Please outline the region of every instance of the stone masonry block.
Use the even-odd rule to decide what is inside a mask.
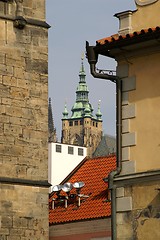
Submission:
[[[24,72],[23,68],[14,67],[14,77],[22,79],[24,79]]]
[[[117,212],[122,212],[131,211],[132,209],[132,198],[130,197],[124,197],[120,198],[117,198]]]
[[[128,92],[122,92],[122,107],[124,105],[128,105],[129,103],[129,96]]]
[[[127,64],[122,64],[124,65],[119,65],[117,68],[117,75],[122,78],[124,78],[128,77],[129,71],[129,65]]]
[[[21,127],[18,125],[8,124],[4,124],[4,132],[7,136],[7,134],[12,135],[16,135],[14,136],[21,134],[22,134],[22,127]]]
[[[13,67],[12,66],[8,66],[4,64],[0,64],[0,74],[5,75],[10,75],[8,76],[13,75]]]
[[[5,2],[0,1],[0,13],[3,14],[4,14],[4,8],[5,10],[4,3]]]
[[[5,97],[3,98],[2,99],[2,104],[7,105],[11,105],[11,99]]]
[[[10,93],[11,93],[11,97],[15,99],[22,99],[29,98],[29,89],[25,88],[25,89],[18,88],[16,87],[12,87]]]
[[[11,45],[15,46],[17,39],[17,34],[15,33],[18,33],[17,29],[14,28],[13,23],[12,21],[7,21],[7,27],[6,25],[7,35],[6,37],[7,43],[8,44],[11,46]]]
[[[6,115],[10,116],[14,117],[12,116],[16,117],[20,117],[24,116],[23,113],[22,108],[21,107],[7,106],[6,107]]]
[[[4,61],[6,61],[6,65],[16,67],[24,67],[25,65],[25,58],[21,57],[18,57],[18,60],[15,56],[11,55],[13,56],[6,56],[6,60]]]
[[[26,127],[28,124],[29,126],[29,120],[24,118],[12,117],[10,117],[10,123],[14,125],[18,125],[21,126],[22,130],[24,125]],[[22,135],[22,132],[21,133]]]
[[[1,227],[3,228],[7,227],[8,229],[8,227],[12,227],[12,217],[10,216],[2,216],[1,223]]]
[[[1,53],[0,58],[0,64],[5,64],[5,54],[3,53]]]
[[[121,175],[132,174],[130,173],[135,173],[135,169],[136,171],[135,166],[135,161],[129,160],[131,161],[128,161],[122,162],[122,168]]]
[[[130,120],[128,119],[124,120],[122,120],[122,133],[128,133],[130,130]]]
[[[123,147],[122,150],[122,161],[126,161],[130,159],[130,147]]]
[[[26,62],[26,70],[29,71],[33,71],[38,72],[44,74],[48,74],[48,63],[46,61],[42,60],[32,60],[28,59]]]
[[[124,197],[124,188],[122,187],[118,188],[116,190],[116,196],[117,198],[122,197]]]
[[[126,134],[122,134],[122,147],[132,146],[136,145],[136,133],[124,133]]]
[[[129,77],[122,80],[122,91],[131,91],[136,89],[136,79],[134,75],[133,77]]]
[[[1,28],[0,34],[0,38],[1,40],[5,40],[5,21],[0,21],[0,30]]]
[[[3,84],[5,85],[12,86],[16,86],[17,84],[17,79],[15,77],[9,76],[3,76]]]
[[[1,228],[0,231],[1,236],[0,234],[0,239],[0,240],[7,239],[7,235],[10,235],[9,234],[9,229],[7,228]],[[5,235],[6,235],[6,239],[5,236],[4,237],[3,239],[3,237],[1,238],[2,235]]]
[[[122,106],[122,119],[126,119],[133,118],[136,116],[136,107],[135,106],[137,105],[133,104],[129,104],[131,105]]]

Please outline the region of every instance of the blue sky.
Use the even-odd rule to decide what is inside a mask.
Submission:
[[[70,117],[71,113],[71,109],[76,99],[76,90],[79,80],[79,72],[81,64],[81,56],[85,51],[85,42],[89,41],[90,45],[95,45],[96,41],[97,40],[111,35],[117,33],[119,26],[119,20],[113,15],[116,13],[128,10],[135,10],[135,0],[63,0],[46,0],[46,14],[47,22],[52,26],[49,30],[49,96],[52,100],[52,104],[54,124],[57,130],[58,139],[60,142],[61,130],[61,120],[65,102],[67,102],[67,107]],[[89,71],[89,65],[85,57],[84,60],[84,65],[86,73],[86,80],[89,90],[89,99],[94,109],[94,115],[97,111],[98,101],[101,100],[101,109],[103,121],[103,129],[105,134],[115,135],[115,123],[116,119],[115,112],[115,85],[108,81],[93,78]],[[105,69],[116,69],[116,62],[112,59],[101,57],[99,59],[98,68]]]

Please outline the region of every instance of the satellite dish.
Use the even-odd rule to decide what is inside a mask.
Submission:
[[[54,187],[53,185],[52,191],[57,193],[61,191],[62,187],[62,185],[55,185]]]
[[[62,189],[63,191],[69,193],[67,192],[71,192],[70,191],[73,187],[74,186],[70,183],[69,182],[65,183],[63,186],[62,184]]]
[[[75,182],[73,185],[73,187],[77,189],[81,189],[85,184],[84,182]]]

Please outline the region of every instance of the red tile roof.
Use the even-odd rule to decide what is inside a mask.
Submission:
[[[107,45],[115,43],[121,43],[122,41],[125,42],[129,40],[134,40],[143,38],[143,40],[146,40],[151,38],[155,38],[160,36],[160,27],[158,26],[154,28],[143,29],[140,31],[136,31],[132,33],[129,33],[125,35],[122,35],[116,34],[109,37],[104,38],[96,41],[97,46],[103,45]]]
[[[50,225],[55,224],[69,222],[74,221],[78,221],[86,219],[94,219],[99,218],[110,217],[111,213],[111,209],[110,202],[105,201],[107,198],[107,183],[103,182],[103,178],[107,177],[110,172],[116,168],[116,157],[112,155],[107,157],[100,157],[92,159],[87,159],[78,169],[77,167],[75,172],[71,175],[67,181],[73,183],[78,181],[82,181],[86,184],[81,190],[81,194],[84,194],[90,196],[85,198],[81,199],[81,204],[79,208],[77,204],[77,200],[75,200],[71,203],[68,202],[68,206],[66,209],[64,206],[64,202],[55,202],[55,209],[52,209],[51,204],[52,206],[52,198],[57,196],[55,194],[50,196],[49,203],[50,207],[49,216],[49,221]],[[77,191],[73,188],[70,193],[74,195]],[[62,194],[66,194],[62,190]]]

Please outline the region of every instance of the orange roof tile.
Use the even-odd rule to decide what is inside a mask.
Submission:
[[[57,196],[55,194],[50,196],[49,202],[50,206],[49,217],[49,221],[50,225],[55,224],[69,222],[74,221],[78,221],[86,219],[92,219],[108,217],[111,215],[111,209],[110,202],[106,202],[107,196],[107,183],[103,182],[103,178],[107,177],[110,172],[116,168],[116,157],[112,155],[107,157],[100,157],[92,159],[88,159],[72,174],[67,181],[73,183],[79,181],[84,181],[85,185],[81,190],[81,194],[84,194],[90,196],[85,198],[81,198],[81,204],[79,208],[77,204],[77,199],[72,201],[73,202],[68,202],[67,208],[64,207],[64,202],[55,202],[55,209],[52,209],[51,204],[52,206],[52,198]],[[75,194],[76,190],[73,188],[69,194]],[[65,195],[66,193],[61,192]]]
[[[160,27],[158,26],[154,28],[143,29],[140,31],[136,31],[132,33],[129,33],[125,35],[121,35],[117,34],[101,39],[96,41],[96,44],[97,46],[109,44],[116,43],[128,40],[136,39],[142,37],[144,40],[147,36],[151,38],[154,36],[155,38],[158,33],[158,37],[160,33]]]

